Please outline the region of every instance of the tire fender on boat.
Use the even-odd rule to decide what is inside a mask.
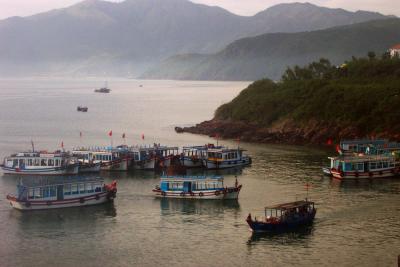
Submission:
[[[52,205],[51,201],[47,201],[46,204],[47,205],[49,206]]]
[[[100,199],[99,195],[97,194],[96,193],[95,199],[98,200]]]
[[[86,202],[85,201],[85,199],[84,198],[80,198],[79,202],[82,203]]]
[[[203,197],[204,195],[203,191],[202,193],[201,191],[199,194],[200,197]]]
[[[182,192],[181,191],[180,196],[185,196],[185,192]]]
[[[31,205],[32,204],[28,201],[24,203],[26,204],[25,205],[26,207],[30,207]]]
[[[216,196],[219,196],[220,195],[220,191],[218,190],[216,190],[215,193]]]
[[[357,172],[355,172],[355,177],[359,177],[359,173]]]
[[[166,192],[165,191],[161,191],[161,195],[164,196],[166,196]]]
[[[373,172],[369,172],[369,177],[373,177],[374,173],[373,175]]]
[[[190,192],[190,196],[194,196],[195,195],[194,192]]]

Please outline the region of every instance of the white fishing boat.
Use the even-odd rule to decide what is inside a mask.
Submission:
[[[14,154],[8,157],[5,157],[2,169],[5,174],[32,175],[68,175],[77,174],[79,169],[79,164],[76,159],[69,154],[64,152],[59,151],[51,153],[44,151],[38,152],[22,152]]]
[[[224,181],[223,177],[187,176],[167,176],[161,178],[160,185],[157,185],[153,191],[156,197],[169,198],[201,199],[238,199],[239,193],[242,187],[236,180],[235,185],[230,187],[224,186]]]
[[[19,210],[37,210],[61,208],[84,206],[99,204],[109,201],[112,201],[116,196],[117,189],[115,181],[108,185],[104,184],[104,180],[99,178],[95,179],[88,179],[84,180],[78,179],[74,181],[69,181],[61,183],[28,186],[21,184],[17,185],[17,191],[16,195],[7,195],[7,199],[12,207]]]
[[[244,150],[239,148],[233,149],[222,147],[215,148],[211,148],[207,149],[207,154],[203,161],[203,166],[209,169],[222,169],[248,165],[251,164],[251,159],[248,155],[244,155],[243,152]]]
[[[329,157],[331,162],[330,167],[330,172],[333,177],[341,180],[348,179],[368,179],[385,178],[392,177],[396,176],[400,174],[400,167],[396,163],[395,157],[389,154],[382,154],[380,155],[369,155],[349,156]]]
[[[92,170],[94,171],[98,168],[97,165],[100,165],[100,170],[111,171],[127,171],[130,165],[131,159],[127,154],[121,151],[114,149],[104,149],[98,148],[96,149],[81,149],[73,150],[72,154],[80,158],[80,161],[86,164],[89,164],[88,171]]]
[[[188,168],[198,168],[203,166],[203,160],[206,156],[209,145],[204,145],[202,146],[189,146],[183,147],[182,152],[180,157],[181,165],[182,165]]]

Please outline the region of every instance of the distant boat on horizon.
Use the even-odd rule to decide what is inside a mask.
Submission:
[[[94,92],[101,93],[110,93],[111,89],[108,88],[107,82],[106,81],[104,87],[97,89],[94,90]]]

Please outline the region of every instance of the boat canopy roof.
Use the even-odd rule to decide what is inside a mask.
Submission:
[[[220,148],[210,148],[206,151],[210,152],[221,153],[225,153],[241,151],[245,151],[244,149],[240,148],[230,148],[222,147]]]
[[[61,177],[43,177],[42,179],[36,180],[30,179],[26,179],[20,180],[18,186],[21,186],[26,188],[37,187],[55,186],[60,185],[79,183],[99,183],[103,184],[104,183],[104,179],[100,177],[67,177],[69,178]]]
[[[354,140],[344,140],[340,141],[340,144],[351,144],[358,145],[367,144],[365,145],[371,144],[373,145],[382,144],[382,145],[389,142],[387,139],[377,139],[373,140],[369,139],[356,139]]]
[[[313,205],[315,203],[307,200],[300,200],[302,201],[298,201],[281,204],[274,205],[265,207],[265,209],[285,210],[289,210],[291,209],[303,207]]]
[[[203,176],[163,176],[162,178],[161,176],[161,181],[178,181],[182,182],[193,181],[214,181],[212,182],[219,181],[223,181],[223,177],[221,176],[209,176],[211,177]]]
[[[333,157],[329,157],[329,159],[337,161],[339,161],[351,163],[361,162],[372,161],[383,161],[381,160],[388,161],[393,161],[394,159],[395,158],[391,155],[387,155],[384,154],[380,155],[369,155],[349,156],[343,156]]]
[[[40,151],[36,152],[21,152],[14,154],[8,157],[19,157],[23,158],[28,157],[40,157],[47,158],[60,157],[64,157],[71,156],[66,152],[59,151],[51,152],[44,151]]]

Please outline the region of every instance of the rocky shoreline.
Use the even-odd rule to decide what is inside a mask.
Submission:
[[[218,137],[224,139],[235,139],[240,138],[241,141],[257,143],[271,143],[282,144],[305,145],[309,144],[318,145],[324,145],[330,139],[336,142],[343,139],[355,139],[368,137],[371,138],[386,138],[392,140],[400,140],[400,133],[388,133],[388,132],[376,134],[374,133],[366,134],[353,127],[340,127],[332,123],[327,123],[314,121],[310,121],[301,125],[291,120],[287,120],[276,123],[270,127],[248,123],[241,121],[228,121],[214,119],[203,122],[191,127],[175,127],[175,131],[179,133],[187,133],[207,135],[211,137]]]

